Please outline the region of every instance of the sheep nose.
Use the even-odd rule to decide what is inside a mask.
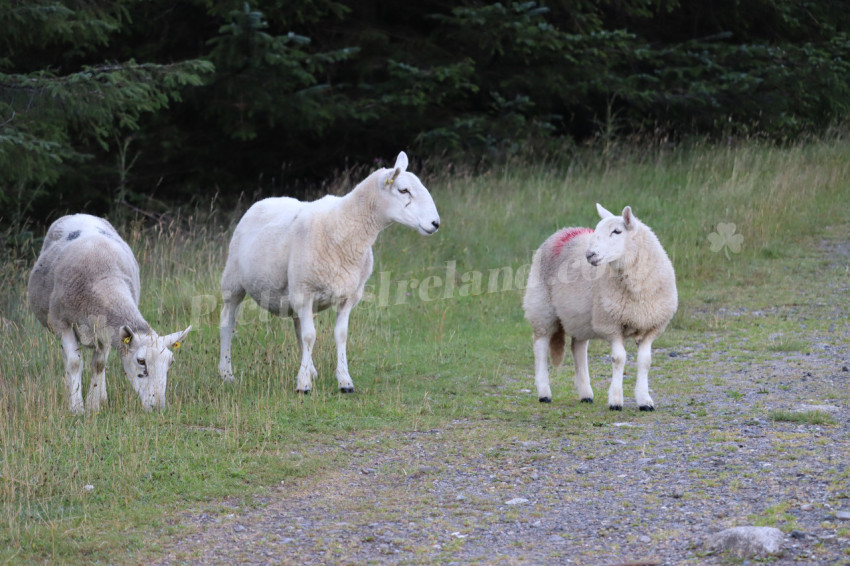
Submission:
[[[435,230],[436,231],[440,226],[440,222],[439,220],[435,220],[431,223]]]
[[[595,252],[588,250],[586,253],[586,258],[588,262],[596,266],[595,262],[597,254]]]

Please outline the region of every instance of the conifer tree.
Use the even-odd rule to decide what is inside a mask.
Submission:
[[[201,84],[214,69],[210,62],[197,59],[165,64],[138,62],[134,60],[114,61],[98,59],[107,51],[113,38],[129,21],[127,7],[132,1],[89,0],[84,2],[41,0],[0,0],[0,118],[0,215],[6,223],[19,221],[40,193],[98,152],[116,153],[122,135],[139,129],[141,117],[167,107],[170,101],[179,100],[184,87]]]

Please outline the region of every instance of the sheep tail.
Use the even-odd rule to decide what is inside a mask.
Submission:
[[[550,341],[549,349],[552,366],[556,367],[560,366],[564,359],[565,353],[565,331],[562,325],[559,323],[556,332],[551,336]]]

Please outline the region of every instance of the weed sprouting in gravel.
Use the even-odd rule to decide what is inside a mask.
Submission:
[[[833,425],[837,424],[836,419],[826,411],[816,410],[790,411],[784,410],[769,411],[768,417],[775,422],[784,422],[814,425]]]

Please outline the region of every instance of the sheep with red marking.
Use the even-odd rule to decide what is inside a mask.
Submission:
[[[587,350],[589,339],[603,339],[610,342],[613,374],[608,393],[608,405],[611,410],[621,410],[623,405],[623,376],[626,357],[625,340],[632,337],[638,345],[635,397],[639,410],[654,410],[654,403],[649,393],[648,379],[652,342],[662,333],[677,310],[677,293],[674,269],[670,260],[655,234],[633,214],[628,205],[618,217],[597,204],[601,220],[595,228],[566,228],[550,236],[534,254],[523,304],[526,318],[532,325],[535,380],[539,402],[550,402],[552,396],[549,381],[549,355],[555,368],[563,361],[567,336],[571,336],[571,349],[575,364],[575,382],[581,401],[592,402],[594,397],[588,372]]]
[[[232,237],[221,283],[224,304],[221,313],[220,335],[221,345],[219,369],[221,378],[227,382],[234,381],[231,360],[232,337],[239,308],[246,295],[250,295],[261,307],[275,314],[292,317],[301,352],[301,363],[296,379],[296,391],[307,394],[317,373],[312,357],[316,334],[313,318],[315,312],[332,307],[337,307],[334,335],[337,347],[336,376],[341,393],[354,392],[346,355],[349,314],[361,298],[373,266],[372,246],[381,231],[396,222],[415,229],[422,235],[432,235],[440,227],[440,218],[431,195],[416,175],[407,171],[408,159],[404,152],[400,152],[393,168],[379,168],[343,197],[328,195],[310,203],[286,197],[267,198],[252,205],[239,222]]]
[[[85,214],[76,214],[59,218],[49,228],[41,251],[30,275],[28,286],[29,303],[38,320],[60,338],[64,357],[66,387],[70,411],[75,414],[84,412],[82,393],[82,346],[92,348],[92,376],[85,406],[89,411],[96,411],[107,402],[105,374],[106,361],[111,348],[118,349],[128,379],[146,410],[164,407],[168,371],[173,359],[170,349],[179,345],[191,328],[160,337],[149,325],[139,311],[140,287],[139,266],[130,248],[107,220]]]

